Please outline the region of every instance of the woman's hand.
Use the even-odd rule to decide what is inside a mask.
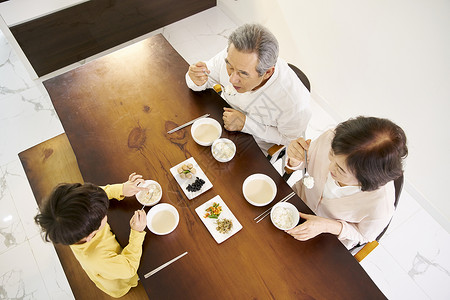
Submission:
[[[135,173],[130,174],[127,182],[123,183],[123,189],[122,194],[127,197],[133,196],[134,195],[140,191],[145,191],[149,189],[147,188],[146,188],[138,186],[139,184],[144,182],[144,179],[142,179],[142,175],[139,175],[134,172]]]
[[[288,145],[287,149],[288,163],[288,167],[296,167],[300,165],[304,160],[305,156],[304,155],[305,150],[308,150],[311,142],[311,140],[309,139],[305,141],[304,138],[297,138],[299,139],[293,141]]]
[[[130,226],[133,230],[141,232],[144,231],[145,228],[147,224],[146,215],[145,211],[143,210],[138,210],[137,212],[136,210],[130,221]]]
[[[300,213],[300,217],[306,220],[305,222],[290,230],[285,231],[296,239],[301,241],[305,241],[310,239],[322,233],[331,233],[335,235],[339,235],[342,229],[342,224],[335,220],[330,219],[308,214]]]

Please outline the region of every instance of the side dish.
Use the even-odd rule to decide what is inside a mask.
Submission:
[[[180,167],[179,167],[177,171],[181,178],[186,179],[184,178],[191,179],[194,173],[195,174],[196,174],[196,170],[191,163],[187,163],[189,164],[184,164]]]
[[[196,177],[196,179],[194,183],[190,184],[186,187],[187,191],[191,192],[195,192],[200,191],[202,187],[205,183],[205,181],[203,179]]]
[[[224,234],[228,233],[232,229],[233,225],[232,220],[224,218],[225,219],[221,219],[217,220],[216,224],[217,224],[216,230],[221,233]]]
[[[222,208],[219,204],[219,203],[214,202],[213,205],[207,208],[206,209],[205,211],[207,212],[204,217],[207,218],[212,218],[217,219],[221,213],[222,212]]]

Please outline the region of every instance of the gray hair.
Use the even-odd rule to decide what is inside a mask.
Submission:
[[[258,63],[256,70],[261,77],[270,67],[275,66],[279,52],[279,47],[278,42],[274,35],[266,28],[259,24],[244,24],[238,28],[229,36],[228,43],[228,49],[231,44],[239,51],[249,53],[256,53],[258,57]]]

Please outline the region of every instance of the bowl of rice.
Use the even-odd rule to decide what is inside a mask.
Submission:
[[[211,150],[212,154],[215,159],[220,162],[229,162],[235,155],[236,151],[236,147],[234,143],[230,140],[226,138],[219,138],[212,143]]]
[[[159,183],[153,180],[146,180],[139,186],[143,187],[147,187],[149,189],[146,191],[141,191],[136,194],[136,198],[140,204],[147,206],[152,206],[156,204],[161,200],[162,196],[162,189]]]
[[[299,213],[297,209],[293,204],[286,202],[280,202],[275,205],[272,209],[270,215],[272,223],[280,230],[288,230],[294,228],[299,222],[300,218]]]

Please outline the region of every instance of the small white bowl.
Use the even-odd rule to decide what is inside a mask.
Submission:
[[[286,202],[282,202],[275,204],[271,211],[270,215],[272,223],[274,224],[274,226],[281,230],[288,230],[294,228],[298,223],[300,219],[299,213],[297,209],[293,204]],[[280,209],[278,208],[287,209],[291,215],[292,221],[290,225],[285,228],[278,226],[274,220],[274,212],[276,213],[275,209]]]
[[[222,128],[219,122],[214,119],[210,118],[203,118],[196,121],[192,124],[191,131],[191,135],[195,142],[202,146],[211,146],[215,140],[216,140],[221,137],[222,132]],[[214,126],[218,131],[218,135],[213,139],[209,141],[202,141],[197,138],[195,134],[196,131],[198,127],[207,124]]]
[[[255,206],[264,206],[272,202],[275,197],[277,193],[277,188],[274,181],[268,176],[264,174],[253,174],[246,178],[243,184],[242,190],[245,198],[249,203]],[[272,194],[267,194],[267,191],[253,190],[255,191],[248,191],[247,188],[249,184],[254,185],[256,184],[255,188],[263,188],[263,183],[258,183],[254,181],[263,181],[268,184],[271,190],[272,190]],[[254,201],[255,194],[259,192],[263,194],[264,196],[267,195],[265,201]]]
[[[150,231],[155,234],[160,235],[166,235],[172,232],[177,226],[179,222],[179,214],[177,210],[173,205],[166,203],[160,203],[151,208],[147,214],[147,226]],[[169,219],[170,217],[169,224],[162,224]]]
[[[230,140],[226,138],[220,138],[216,140],[212,144],[211,148],[211,152],[213,156],[217,161],[222,162],[227,162],[231,160],[232,160],[235,155],[236,151],[236,147],[234,143]],[[223,149],[218,149],[221,148]]]
[[[159,183],[153,180],[145,180],[145,182],[138,186],[147,187],[153,184],[159,189],[159,193],[158,194],[155,190],[154,195],[152,195],[153,200],[148,202],[145,200],[147,192],[141,191],[136,194],[136,198],[140,204],[147,206],[152,206],[156,204],[161,200],[162,196],[162,189]]]

